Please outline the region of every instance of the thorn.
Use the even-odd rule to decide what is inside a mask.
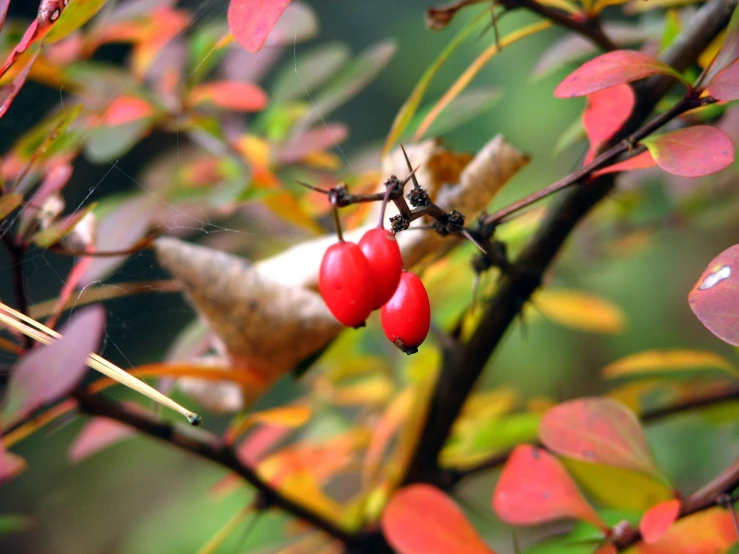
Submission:
[[[466,229],[462,229],[460,232],[461,235],[472,243],[483,255],[488,256],[488,253],[479,242],[474,239]]]
[[[296,184],[297,183],[311,190],[321,193],[325,194],[329,194],[330,191],[304,182],[299,180],[296,180]]]
[[[404,184],[406,183],[408,178],[409,178],[413,180],[414,187],[421,188],[416,177],[415,172],[420,168],[420,164],[416,169],[413,169],[410,160],[404,147],[401,143],[400,146],[406,161],[408,169],[411,172],[409,176],[403,183]]]

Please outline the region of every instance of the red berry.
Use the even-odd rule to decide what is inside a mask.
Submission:
[[[372,270],[376,296],[373,308],[378,309],[388,302],[395,292],[399,282],[402,269],[402,260],[400,250],[395,235],[386,229],[378,227],[370,230],[365,233],[358,244],[365,256]]]
[[[418,276],[412,273],[404,271],[401,275],[399,284],[393,296],[381,309],[381,323],[386,337],[407,354],[415,353],[427,336],[430,325],[430,304],[428,295],[422,282]]]
[[[373,309],[375,294],[372,271],[363,253],[356,244],[348,242],[339,242],[329,247],[326,251],[322,260],[319,275],[319,290],[327,306],[336,319],[343,324],[354,328],[362,326]]]

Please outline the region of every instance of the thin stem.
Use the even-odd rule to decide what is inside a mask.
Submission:
[[[620,155],[630,150],[640,140],[648,136],[673,119],[686,112],[700,106],[715,103],[715,99],[709,97],[703,98],[698,98],[691,92],[666,112],[655,118],[643,127],[597,157],[589,164],[561,179],[531,194],[488,216],[482,221],[486,224],[498,224],[516,212],[530,206],[534,203],[551,195],[574,185],[581,183],[591,176],[593,172],[608,165]]]
[[[338,209],[335,205],[332,204],[332,208],[336,231],[338,238],[339,242],[344,242],[341,224],[339,216]]]
[[[17,308],[20,313],[28,315],[28,300],[25,285],[25,278],[23,266],[23,261],[25,250],[23,246],[17,244],[6,234],[1,238],[10,256],[13,279],[13,285]],[[27,349],[33,345],[33,340],[24,334],[23,339],[23,346]]]
[[[180,428],[162,420],[155,416],[139,410],[134,411],[98,395],[88,393],[83,390],[77,390],[73,394],[79,405],[81,411],[90,415],[108,417],[130,426],[144,434],[213,462],[234,472],[255,488],[264,500],[262,505],[266,508],[274,506],[302,520],[316,528],[345,543],[351,542],[355,537],[333,522],[315,513],[312,509],[297,502],[286,496],[261,479],[255,471],[241,462],[234,451],[219,438],[207,432],[200,431],[196,434],[185,434]]]

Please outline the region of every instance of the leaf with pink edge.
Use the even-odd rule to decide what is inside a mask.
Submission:
[[[717,172],[729,166],[734,160],[734,147],[732,141],[726,133],[714,127],[703,125],[697,125],[662,134],[650,136],[641,141],[649,150],[658,166],[669,173],[685,177],[700,177]]]
[[[101,305],[95,305],[79,311],[61,330],[62,338],[49,345],[40,346],[27,353],[15,366],[12,370],[2,410],[2,420],[3,428],[7,428],[29,415],[38,408],[68,393],[86,373],[86,361],[89,354],[97,349],[104,329],[105,311]]]

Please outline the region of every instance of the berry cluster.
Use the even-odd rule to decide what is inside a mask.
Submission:
[[[382,326],[387,338],[407,354],[415,353],[427,336],[430,325],[430,304],[428,295],[423,284],[417,275],[404,270],[400,251],[395,235],[380,226],[366,232],[357,244],[344,241],[339,232],[339,242],[329,247],[323,257],[319,274],[319,290],[329,310],[342,324],[356,328],[363,326],[365,321],[373,310],[380,309]]]

